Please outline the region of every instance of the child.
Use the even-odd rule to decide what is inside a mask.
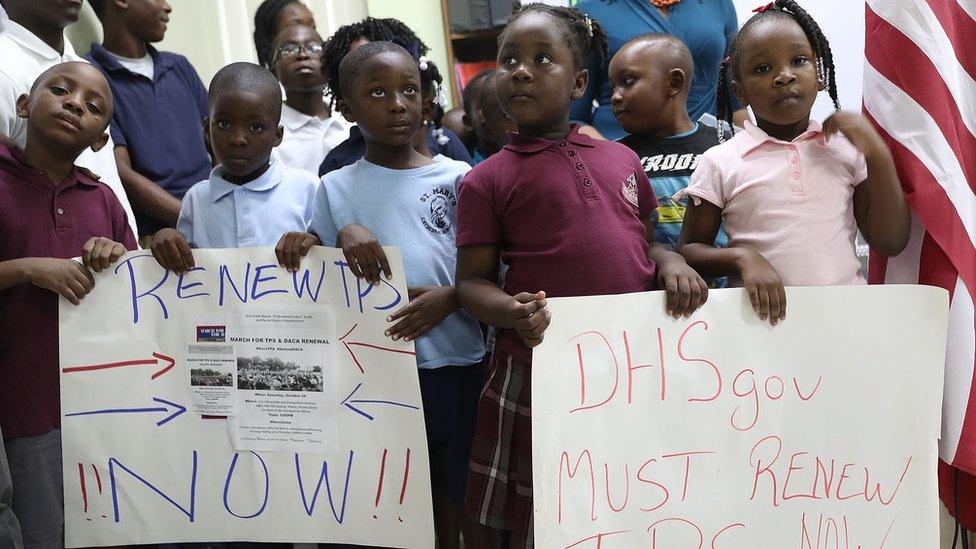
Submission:
[[[273,42],[276,36],[283,30],[289,26],[298,24],[316,28],[313,13],[299,0],[264,0],[255,11],[253,38],[258,59],[258,63],[269,70],[273,70],[274,47]]]
[[[337,101],[336,94],[339,88],[339,65],[344,56],[366,43],[377,41],[390,41],[405,47],[417,63],[428,52],[428,48],[412,30],[402,22],[393,18],[380,19],[368,17],[362,21],[339,28],[326,43],[323,55],[325,62],[323,68],[334,106]],[[350,130],[350,137],[331,151],[320,167],[318,173],[322,175],[358,161],[365,153],[365,140],[357,127]],[[439,143],[435,136],[428,132],[428,144],[433,155],[442,154],[453,159],[471,163],[470,156],[460,139],[451,131],[445,130],[442,134],[448,138],[446,143]]]
[[[703,303],[708,292],[705,283],[679,255],[656,245],[650,218],[656,202],[636,155],[624,146],[583,136],[569,121],[570,102],[580,97],[587,82],[586,62],[591,51],[601,57],[606,51],[606,36],[599,24],[576,9],[536,3],[516,7],[500,38],[495,86],[500,105],[519,127],[502,150],[471,170],[459,187],[457,244],[458,248],[457,289],[459,303],[482,321],[500,328],[490,367],[490,379],[482,394],[468,483],[468,512],[484,525],[512,530],[511,547],[532,547],[531,398],[531,348],[541,343],[550,318],[545,298],[641,292],[659,287],[668,287],[668,312],[676,316],[689,314]],[[503,290],[496,285],[499,257],[509,266]]]
[[[442,105],[444,101],[442,84],[443,78],[434,62],[422,57],[418,65],[421,79],[422,117],[421,130],[414,134],[413,142],[415,150],[428,157],[437,160],[452,160],[441,152],[435,154],[430,148],[431,136],[437,145],[445,145],[450,139],[447,134],[445,128],[440,127],[440,120],[443,115],[443,109]]]
[[[468,164],[444,158],[436,161],[417,152],[412,145],[413,136],[422,128],[421,74],[407,50],[391,42],[371,42],[353,51],[340,63],[336,100],[341,113],[351,122],[357,122],[367,145],[364,159],[325,175],[318,191],[312,229],[326,244],[340,243],[355,273],[372,270],[371,280],[377,278],[376,265],[386,263],[377,243],[400,247],[406,274],[410,303],[388,317],[391,325],[385,334],[396,340],[415,341],[421,391],[426,419],[434,497],[435,524],[440,548],[459,548],[458,521],[463,530],[466,547],[476,547],[485,532],[463,516],[467,465],[473,437],[478,395],[484,379],[484,349],[478,320],[459,308],[453,285],[456,253],[454,245],[456,184],[469,169]]]
[[[77,306],[94,285],[90,269],[99,273],[136,245],[123,208],[112,191],[74,163],[84,149],[102,149],[109,139],[105,132],[112,115],[112,94],[100,71],[83,61],[54,65],[39,76],[28,94],[21,95],[16,104],[17,115],[26,120],[26,144],[23,150],[0,144],[0,244],[0,371],[0,428],[3,432],[14,490],[13,510],[21,523],[25,547],[63,547],[63,510],[60,425],[58,294]],[[69,259],[81,255],[82,263]]]
[[[609,72],[612,91],[611,102],[614,115],[628,135],[619,140],[638,155],[659,203],[654,215],[656,241],[671,251],[676,249],[686,205],[671,198],[687,186],[689,177],[697,165],[701,154],[719,143],[714,130],[689,119],[686,106],[693,70],[691,53],[681,40],[669,34],[657,33],[638,36],[625,43],[610,61]],[[724,245],[724,235],[720,232],[716,245]]]
[[[495,82],[493,77],[484,82],[479,94],[478,105],[478,119],[483,140],[478,143],[484,159],[500,151],[503,146],[508,143],[508,133],[518,131],[515,123],[502,109],[498,100]]]
[[[854,242],[858,227],[876,252],[895,256],[905,248],[909,235],[909,214],[888,148],[864,116],[839,111],[830,45],[814,20],[792,0],[777,0],[752,17],[740,31],[720,69],[718,118],[726,121],[730,110],[726,99],[728,82],[744,106],[750,106],[757,120],[727,142],[704,153],[686,191],[695,202],[687,210],[678,250],[705,275],[732,275],[734,284],[744,286],[759,317],[775,325],[786,317],[785,285],[819,285],[864,284]],[[826,88],[837,110],[822,126],[808,117],[818,92]],[[713,246],[722,219],[729,237],[728,250]]]
[[[333,116],[323,97],[325,81],[322,71],[322,54],[323,44],[320,36],[313,27],[297,24],[287,27],[278,34],[273,43],[272,67],[286,93],[281,118],[285,131],[282,143],[274,150],[274,154],[284,165],[316,174],[320,165],[330,151],[348,138],[351,125],[340,116]]]
[[[209,114],[203,125],[205,137],[219,165],[211,171],[209,179],[192,186],[184,198],[176,229],[163,229],[152,238],[151,251],[161,266],[178,274],[194,267],[191,248],[234,248],[278,245],[276,251],[280,263],[290,254],[306,253],[318,241],[306,233],[311,217],[317,181],[316,176],[304,171],[286,167],[271,159],[272,149],[281,142],[283,129],[279,124],[282,100],[278,82],[269,71],[253,63],[237,62],[220,69],[211,81],[208,104]]]
[[[103,45],[95,43],[86,58],[103,72],[113,92],[115,103],[110,129],[121,179],[136,214],[141,235],[147,238],[163,227],[174,227],[180,211],[180,200],[191,186],[207,176],[212,166],[199,126],[206,114],[207,91],[188,59],[180,55],[155,49],[151,44],[164,40],[171,7],[164,1],[116,2],[112,0],[89,0],[104,29]]]

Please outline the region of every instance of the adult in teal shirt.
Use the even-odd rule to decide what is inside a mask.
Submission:
[[[718,70],[738,29],[736,11],[731,0],[681,0],[666,7],[659,8],[654,5],[668,3],[649,0],[580,0],[576,7],[601,24],[608,34],[608,56],[600,64],[596,58],[590,58],[588,84],[583,97],[573,103],[570,117],[579,122],[593,126],[607,139],[617,139],[625,135],[611,110],[611,89],[608,73],[609,60],[630,39],[645,33],[667,33],[680,38],[693,53],[694,73],[687,105],[690,118],[695,122],[705,113],[715,114]],[[593,100],[598,102],[597,109],[593,109]]]

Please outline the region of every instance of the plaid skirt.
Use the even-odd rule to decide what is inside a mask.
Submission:
[[[468,514],[477,521],[493,528],[511,531],[509,548],[533,548],[533,519],[531,444],[531,366],[496,348],[489,366],[489,378],[480,398],[476,431],[471,454],[467,488],[466,509]]]

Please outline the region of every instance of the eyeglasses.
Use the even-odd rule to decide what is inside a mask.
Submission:
[[[292,43],[282,45],[277,50],[277,58],[292,58],[298,56],[300,52],[304,51],[307,55],[314,56],[321,55],[323,50],[323,44],[319,42],[310,42],[303,45]]]

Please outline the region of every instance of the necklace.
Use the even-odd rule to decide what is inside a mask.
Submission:
[[[649,0],[653,5],[658,8],[666,8],[678,4],[682,0]]]

